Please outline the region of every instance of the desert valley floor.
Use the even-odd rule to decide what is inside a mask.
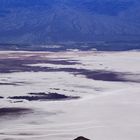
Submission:
[[[80,135],[88,138],[91,140],[140,140],[140,132],[139,134],[140,126],[140,51],[110,52],[87,51],[65,52],[26,52],[22,51],[18,52],[14,51],[1,51],[0,54],[0,140],[72,140]]]

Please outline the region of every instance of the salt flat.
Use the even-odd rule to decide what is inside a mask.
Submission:
[[[139,132],[140,126],[140,93],[139,95],[140,87],[140,52],[136,51],[116,52],[96,52],[92,51],[82,52],[24,52],[4,52],[0,51],[0,96],[2,97],[0,100],[0,139],[27,140],[72,140],[79,136],[83,136],[93,140],[139,140],[140,136]],[[61,97],[60,95],[64,95],[67,97],[81,97],[76,99],[72,98],[67,98],[59,100],[53,96],[53,98],[46,100],[37,100],[29,101],[22,97],[32,97],[29,93],[44,93],[45,95],[51,93],[57,93]],[[15,108],[17,109],[14,111],[8,111],[3,112],[2,108],[8,109]],[[20,99],[11,99],[8,97],[21,97]]]

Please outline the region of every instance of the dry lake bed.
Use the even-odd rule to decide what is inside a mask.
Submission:
[[[87,51],[65,52],[26,52],[22,51],[18,52],[14,51],[0,51],[0,140],[73,140],[79,136],[83,136],[91,140],[140,140],[140,135],[139,131],[140,129],[140,51],[110,52]]]

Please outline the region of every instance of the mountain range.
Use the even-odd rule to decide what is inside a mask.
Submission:
[[[140,33],[140,0],[0,0],[0,43],[15,43],[38,44],[54,43],[71,42],[86,42],[109,41],[139,41]]]

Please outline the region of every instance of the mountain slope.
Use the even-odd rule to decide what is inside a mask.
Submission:
[[[0,43],[21,43],[40,44],[44,44],[50,42],[65,42],[69,41],[76,42],[89,42],[101,40],[110,40],[108,41],[117,40],[138,40],[140,33],[140,2],[137,0],[1,0],[0,3]]]

